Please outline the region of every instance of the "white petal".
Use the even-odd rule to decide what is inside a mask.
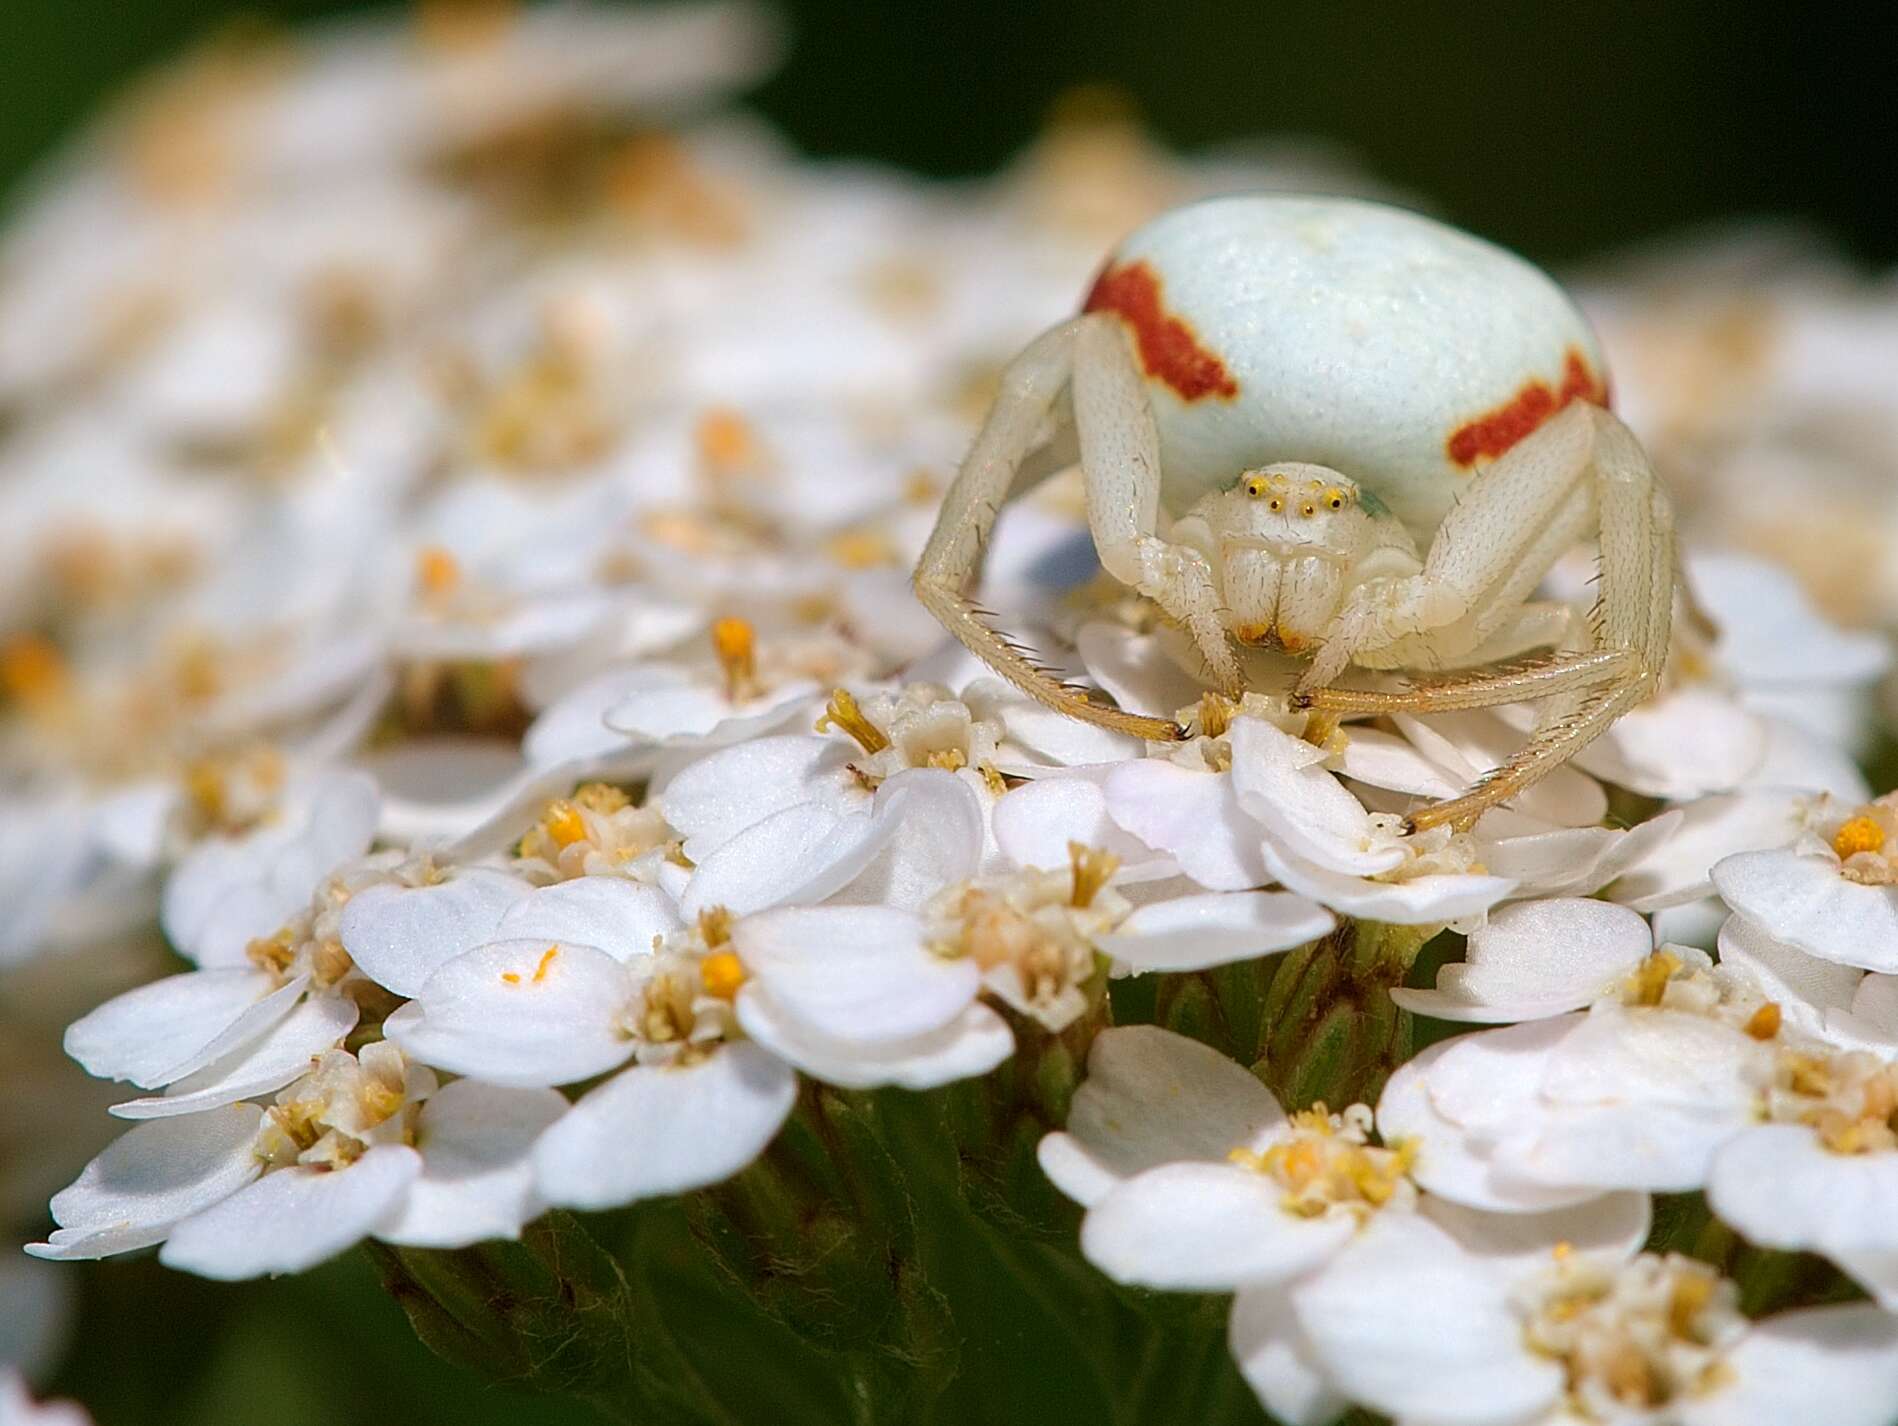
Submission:
[[[1228,1164],[1180,1162],[1149,1169],[1115,1186],[1086,1212],[1080,1243],[1087,1260],[1120,1283],[1171,1290],[1216,1291],[1289,1281],[1331,1257],[1354,1235],[1355,1225],[1349,1216],[1301,1218],[1282,1209],[1283,1188],[1266,1175]]]
[[[435,1067],[509,1086],[535,1087],[577,1082],[614,1068],[633,1054],[634,1044],[620,1022],[636,996],[635,983],[626,968],[604,951],[584,945],[517,940],[488,943],[451,961],[432,976],[414,1001],[388,1017],[384,1033],[412,1057]]]
[[[1867,976],[1857,969],[1814,957],[1776,940],[1743,915],[1728,916],[1717,936],[1721,965],[1749,974],[1768,998],[1779,1004],[1783,1018],[1807,1034],[1820,1034],[1827,1011],[1853,1009],[1856,995]]]
[[[740,916],[794,899],[809,899],[809,889],[833,890],[834,872],[843,863],[846,881],[873,853],[873,819],[862,813],[842,815],[815,801],[787,808],[766,818],[730,839],[696,868],[682,897],[681,912],[688,920],[713,907],[722,907]]]
[[[799,900],[818,900],[827,897],[858,905],[882,905],[916,911],[945,886],[972,877],[979,867],[985,843],[985,809],[965,777],[938,769],[924,768],[903,771],[888,779],[876,792],[870,839],[849,858],[840,860],[795,896]]]
[[[1835,856],[1789,849],[1734,854],[1713,866],[1713,883],[1727,903],[1778,940],[1823,959],[1885,973],[1898,972],[1898,893],[1891,888],[1856,883],[1845,879]]]
[[[1145,745],[1138,738],[1094,726],[1053,710],[995,679],[984,679],[963,690],[961,696],[980,717],[999,718],[1005,729],[1005,747],[1021,750],[1039,763],[1070,767],[1123,761],[1144,755]]]
[[[1716,896],[1711,895],[1692,901],[1670,906],[1648,913],[1657,946],[1670,944],[1698,949],[1711,953],[1716,948],[1718,933],[1730,914],[1725,903]]]
[[[213,1206],[255,1179],[262,1168],[254,1150],[262,1115],[256,1106],[239,1104],[139,1126],[122,1135],[87,1165],[76,1181],[52,1198],[51,1213],[62,1227],[47,1244],[30,1245],[27,1250],[40,1258],[96,1257],[159,1243],[176,1222]]]
[[[1799,581],[1781,565],[1739,555],[1696,552],[1687,563],[1695,592],[1715,615],[1719,630],[1714,656],[1743,683],[1790,683],[1798,685],[1865,682],[1885,671],[1892,658],[1886,640],[1873,634],[1842,631],[1816,610]]]
[[[1242,1289],[1236,1296],[1229,1321],[1229,1347],[1241,1373],[1274,1419],[1288,1426],[1325,1426],[1343,1413],[1347,1403],[1317,1361],[1293,1311],[1289,1296],[1279,1287]]]
[[[1076,635],[1076,648],[1089,673],[1124,709],[1156,713],[1185,707],[1197,701],[1203,689],[1166,651],[1159,636],[1133,634],[1117,623],[1094,622],[1083,625]]]
[[[1241,810],[1230,775],[1196,771],[1151,757],[1121,765],[1109,775],[1104,788],[1112,820],[1143,843],[1176,859],[1184,873],[1210,890],[1242,890],[1260,886],[1271,879],[1260,852],[1261,828]]]
[[[1428,1063],[1426,1082],[1431,1106],[1446,1119],[1466,1130],[1501,1132],[1537,1104],[1551,1054],[1587,1017],[1574,1014],[1461,1036],[1425,1050],[1411,1063]]]
[[[1736,1379],[1721,1390],[1686,1405],[1682,1415],[1684,1426],[1784,1426],[1797,1422],[1823,1423],[1827,1426],[1890,1426],[1898,1393],[1898,1320],[1867,1304],[1849,1304],[1782,1312],[1755,1325],[1725,1358]]]
[[[726,1179],[746,1166],[768,1145],[795,1103],[797,1080],[792,1070],[755,1045],[723,1045],[699,1062],[677,1066],[632,1068],[590,1092],[542,1137],[534,1153],[537,1185],[547,1202],[583,1208],[608,1208],[640,1199],[684,1192]]]
[[[730,742],[780,728],[802,715],[820,694],[819,686],[807,680],[784,684],[759,697],[735,702],[722,691],[707,685],[689,684],[640,691],[618,701],[605,712],[606,726],[637,741],[681,744],[708,741]]]
[[[1574,1104],[1641,1103],[1672,1106],[1722,1116],[1752,1103],[1755,1084],[1762,1082],[1776,1052],[1738,1029],[1696,1013],[1663,1009],[1629,1009],[1606,1004],[1587,1016],[1551,1050],[1542,1080],[1542,1094],[1552,1102]]]
[[[370,1235],[399,1208],[403,1196],[422,1170],[421,1156],[404,1145],[378,1145],[345,1168],[329,1170],[299,1166],[278,1170],[175,1227],[160,1254],[161,1263],[218,1280],[239,1280],[271,1273],[299,1272],[313,1267]]]
[[[1383,1214],[1343,1253],[1292,1292],[1295,1311],[1318,1360],[1360,1403],[1407,1421],[1459,1426],[1528,1426],[1559,1401],[1564,1377],[1559,1365],[1530,1352],[1523,1341],[1522,1328],[1495,1273],[1459,1247],[1449,1235],[1417,1215]]]
[[[1652,1225],[1651,1199],[1643,1192],[1621,1192],[1601,1195],[1580,1204],[1533,1213],[1487,1211],[1427,1196],[1418,1210],[1457,1241],[1464,1250],[1513,1276],[1547,1266],[1557,1253],[1598,1253],[1619,1259],[1633,1255],[1646,1240]]]
[[[1003,853],[1017,866],[1065,870],[1070,864],[1069,843],[1108,850],[1119,858],[1124,868],[1160,860],[1152,851],[1122,829],[1110,818],[1103,786],[1088,776],[1043,777],[1012,789],[996,801],[990,816],[996,840]]]
[[[1713,1158],[1707,1181],[1707,1199],[1716,1214],[1757,1246],[1822,1253],[1871,1293],[1886,1311],[1898,1310],[1898,1153],[1843,1154],[1827,1149],[1812,1128],[1796,1124],[1766,1124],[1742,1132],[1725,1144]]]
[[[359,772],[330,772],[291,786],[281,819],[243,837],[213,839],[190,853],[167,880],[160,917],[166,933],[180,952],[204,965],[242,965],[248,940],[274,933],[289,917],[307,905],[313,888],[338,865],[367,851],[376,830],[380,801],[373,779]]]
[[[438,966],[494,937],[500,917],[511,905],[534,889],[529,882],[498,870],[477,867],[457,871],[438,883],[412,888],[391,884],[373,885],[355,894],[343,909],[339,932],[344,948],[362,972],[399,995],[414,996]]]
[[[1422,717],[1400,714],[1394,720],[1402,734],[1449,773],[1458,794],[1476,782],[1483,774],[1505,763],[1521,747],[1522,734],[1489,711],[1471,710]],[[1607,811],[1607,798],[1601,786],[1572,765],[1562,765],[1504,805],[1513,812],[1562,827],[1590,827],[1601,822]]]
[[[608,671],[574,688],[541,713],[525,734],[521,745],[529,763],[537,767],[551,767],[570,760],[608,756],[629,746],[632,740],[624,733],[607,727],[605,713],[635,691],[662,686],[677,686],[686,682],[686,674],[669,666],[653,664]]]
[[[194,1113],[273,1092],[310,1070],[314,1059],[339,1044],[357,1022],[359,1011],[356,1002],[341,994],[306,995],[282,1021],[237,1050],[167,1088],[165,1094],[128,1101],[111,1107],[110,1112],[122,1118],[144,1119]]]
[[[1346,745],[1337,762],[1340,775],[1379,788],[1437,800],[1450,800],[1466,790],[1467,783],[1454,778],[1405,738],[1373,728],[1352,726],[1345,729]]]
[[[1576,755],[1574,762],[1586,771],[1645,795],[1673,799],[1686,799],[1738,787],[1761,764],[1768,743],[1765,723],[1724,693],[1696,686],[1668,692],[1626,714],[1605,734]]]
[[[1387,1082],[1377,1106],[1376,1120],[1386,1142],[1404,1141],[1413,1146],[1412,1176],[1419,1186],[1446,1200],[1495,1213],[1536,1213],[1585,1202],[1600,1193],[1592,1187],[1556,1187],[1526,1181],[1496,1172],[1483,1137],[1443,1116],[1429,1094],[1429,1076],[1441,1060],[1460,1043],[1453,1040],[1430,1046],[1397,1069]]]
[[[969,1006],[980,985],[980,969],[972,960],[943,958],[924,946],[920,920],[910,913],[878,907],[837,906],[780,909],[740,919],[732,928],[733,943],[749,972],[782,1013],[795,1017],[814,1033],[841,1041],[871,1044],[902,1040],[939,1030]]]
[[[1589,896],[1641,862],[1671,839],[1684,815],[1677,810],[1665,812],[1627,831],[1601,827],[1569,828],[1488,842],[1482,858],[1488,872],[1517,881],[1521,889],[1543,896]]]
[[[1856,705],[1860,698],[1849,694],[1835,701],[1844,704],[1836,718],[1850,726],[1837,733],[1818,733],[1796,723],[1800,715],[1813,722],[1823,721],[1828,703],[1828,690],[1807,688],[1777,690],[1769,696],[1756,690],[1742,694],[1746,706],[1759,714],[1768,738],[1765,755],[1748,779],[1752,786],[1828,793],[1850,806],[1871,800],[1871,789],[1843,743],[1862,742],[1873,715]],[[1766,716],[1789,704],[1784,716]]]
[[[378,1228],[377,1236],[389,1242],[426,1247],[457,1247],[486,1239],[518,1237],[522,1226],[545,1208],[535,1189],[531,1152],[541,1135],[569,1109],[566,1099],[556,1090],[500,1088],[465,1078],[446,1085],[425,1102],[418,1121],[414,1146],[423,1158],[422,1174],[411,1185],[397,1214]]]
[[[1037,1152],[1042,1167],[1057,1187],[1084,1206],[1092,1206],[1112,1187],[1138,1173],[1174,1161],[1195,1160],[1222,1163],[1233,1148],[1257,1148],[1265,1136],[1287,1122],[1272,1093],[1240,1065],[1199,1042],[1154,1026],[1128,1026],[1101,1031],[1089,1051],[1087,1076],[1074,1094],[1065,1131],[1045,1135]]]
[[[1849,1009],[1853,1017],[1887,1039],[1898,1039],[1898,975],[1868,974],[1861,979],[1853,994]]]
[[[1098,947],[1137,972],[1198,970],[1275,953],[1313,941],[1334,929],[1335,919],[1326,909],[1300,896],[1279,892],[1207,893],[1151,903],[1136,909],[1114,933],[1098,937]]]
[[[127,1081],[153,1089],[179,1077],[176,1068],[195,1056],[273,991],[273,978],[260,970],[216,969],[170,976],[124,993],[70,1025],[63,1040],[66,1052],[93,1076]]]
[[[869,809],[870,797],[847,771],[856,747],[840,740],[802,734],[750,739],[693,761],[667,783],[661,799],[667,822],[684,836],[683,853],[695,863],[701,863],[732,838],[767,817],[801,803],[816,801],[837,813]]]
[[[1376,844],[1367,810],[1324,768],[1321,751],[1257,718],[1235,719],[1230,733],[1233,762],[1231,776],[1241,808],[1261,823],[1275,841],[1302,859],[1333,872],[1359,877],[1392,870],[1405,860],[1401,847]]]
[[[1268,840],[1260,845],[1261,856],[1272,877],[1287,887],[1344,914],[1391,924],[1423,925],[1455,921],[1488,910],[1516,889],[1513,880],[1478,874],[1429,874],[1394,883],[1372,881],[1317,866]]]
[[[1743,1116],[1705,1114],[1677,1106],[1646,1104],[1616,1104],[1592,1106],[1567,1106],[1551,1112],[1544,1126],[1500,1141],[1493,1154],[1495,1172],[1564,1188],[1633,1189],[1656,1192],[1687,1192],[1703,1186],[1713,1154],[1747,1123]]]
[[[533,891],[507,907],[494,931],[494,939],[521,939],[582,944],[600,948],[626,964],[653,953],[654,941],[684,927],[673,899],[662,889],[614,876],[584,876]]]
[[[1493,912],[1484,925],[1470,933],[1465,963],[1446,965],[1439,972],[1435,990],[1392,989],[1391,998],[1406,1009],[1446,1020],[1496,1022],[1545,1018],[1583,1007],[1639,966],[1651,949],[1650,931],[1641,917],[1623,907],[1590,899],[1565,898],[1512,903]]]
[[[1712,892],[1711,867],[1732,853],[1787,845],[1799,835],[1798,795],[1771,789],[1762,791],[1751,790],[1705,797],[1678,808],[1683,818],[1674,833],[1655,846],[1648,847],[1636,861],[1621,872],[1608,891],[1613,899],[1645,912],[1689,902]]]
[[[784,1012],[761,986],[746,985],[736,1001],[737,1018],[747,1034],[763,1048],[812,1077],[842,1088],[861,1089],[888,1086],[921,1091],[986,1073],[1014,1053],[1014,1038],[1003,1018],[985,1004],[971,1004],[939,1029],[906,1039],[869,1042],[840,1040],[814,1032],[806,1023]]]

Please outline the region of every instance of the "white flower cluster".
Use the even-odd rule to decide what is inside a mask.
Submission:
[[[1181,165],[1114,120],[1058,130],[994,184],[946,192],[890,173],[804,164],[739,117],[677,118],[758,69],[771,36],[745,9],[549,9],[212,51],[157,85],[44,185],[0,244],[0,886],[0,962],[72,955],[158,927],[187,967],[106,1001],[67,1029],[64,1047],[91,1075],[133,1086],[111,1112],[132,1125],[56,1196],[40,1258],[92,1258],[159,1245],[164,1263],[218,1279],[303,1270],[364,1239],[438,1249],[513,1237],[550,1207],[601,1209],[718,1184],[759,1158],[800,1103],[800,1083],[923,1091],[982,1074],[1079,1026],[1092,1042],[1067,1126],[1040,1145],[1047,1176],[1086,1210],[1080,1250],[1123,1283],[1233,1295],[1230,1342],[1244,1376],[1284,1422],[1325,1423],[1354,1402],[1410,1423],[1883,1423],[1898,1388],[1898,806],[1860,775],[1888,641],[1820,613],[1886,616],[1710,537],[1685,562],[1715,635],[1684,619],[1665,689],[1562,770],[1466,831],[1402,832],[1407,808],[1458,793],[1520,740],[1528,708],[1353,722],[1314,743],[1280,696],[1208,696],[1182,639],[1090,573],[1076,485],[1058,480],[1001,522],[985,597],[1064,659],[1063,675],[1135,709],[1191,711],[1192,741],[1147,746],[1035,705],[944,640],[906,582],[992,373],[1036,330],[1070,310],[1107,241],[1156,207],[1214,189],[1327,183],[1284,164]],[[1301,948],[1357,921],[1468,934],[1466,959],[1392,998],[1419,1017],[1499,1026],[1440,1041],[1399,1067],[1374,1106],[1281,1105],[1247,1067],[1165,1028],[1108,1024],[1110,978],[1192,974]],[[1693,447],[1689,527],[1717,531],[1732,474],[1786,455],[1771,490],[1800,503],[1810,394],[1774,332],[1745,396],[1724,369],[1688,384],[1667,288],[1630,283],[1597,294],[1639,372],[1628,405],[1667,453]],[[1871,1300],[1747,1318],[1733,1283],[1699,1261],[1649,1250],[1650,1194],[1695,1191],[1755,1246],[1823,1254]],[[1894,340],[1843,301],[1799,308],[1801,342]],[[1826,394],[1896,423],[1890,392],[1829,384]]]

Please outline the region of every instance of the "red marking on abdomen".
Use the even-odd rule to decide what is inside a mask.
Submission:
[[[1580,352],[1571,346],[1566,353],[1563,380],[1558,390],[1539,378],[1526,382],[1508,402],[1456,429],[1445,444],[1450,459],[1459,466],[1470,467],[1482,460],[1497,458],[1576,398],[1607,406],[1609,395],[1606,383],[1594,372]]]
[[[1190,324],[1165,310],[1159,278],[1145,261],[1106,268],[1096,280],[1084,303],[1083,312],[1112,311],[1131,327],[1145,374],[1166,384],[1188,403],[1210,396],[1228,400],[1238,396],[1239,387],[1216,354],[1201,346]]]

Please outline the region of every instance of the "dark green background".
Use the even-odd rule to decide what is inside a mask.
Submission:
[[[1857,9],[1713,0],[1546,3],[1132,3],[1128,0],[890,0],[792,0],[784,6],[796,40],[787,65],[755,101],[811,153],[867,155],[947,175],[988,170],[1029,140],[1057,92],[1079,81],[1109,80],[1127,90],[1162,137],[1189,146],[1261,134],[1324,136],[1382,177],[1435,201],[1450,218],[1547,261],[1563,261],[1689,225],[1765,215],[1803,219],[1868,263],[1898,260],[1892,85],[1895,49]],[[57,1387],[87,1398],[104,1426],[382,1421],[522,1426],[584,1419],[583,1410],[488,1392],[423,1352],[359,1255],[303,1279],[230,1288],[167,1273],[149,1261],[80,1268],[88,1302],[78,1350]],[[315,0],[239,5],[217,0],[0,0],[0,189],[8,186],[119,82],[239,13],[292,21],[361,7]]]
[[[790,0],[783,5],[798,40],[785,70],[757,96],[761,107],[813,153],[868,155],[948,174],[986,170],[1024,143],[1059,90],[1079,80],[1109,79],[1128,89],[1163,136],[1190,145],[1262,132],[1322,134],[1356,152],[1380,175],[1434,199],[1451,219],[1552,262],[1690,224],[1766,213],[1807,218],[1867,261],[1898,259],[1893,96],[1898,50],[1872,17],[1885,6],[1766,3],[1762,0],[1519,0],[1515,3],[1216,0]],[[293,20],[361,8],[332,0],[0,0],[0,183],[13,176],[117,81],[234,14]]]

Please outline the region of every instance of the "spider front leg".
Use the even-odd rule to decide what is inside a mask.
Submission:
[[[1081,720],[1147,739],[1177,739],[1185,734],[1173,721],[1122,711],[1092,701],[1084,691],[1059,681],[1020,646],[992,627],[965,592],[979,573],[987,541],[1002,506],[1048,472],[1026,469],[1032,455],[1049,443],[1051,422],[1060,422],[1060,399],[1075,371],[1077,337],[1089,319],[1066,321],[1035,340],[1004,371],[997,399],[946,497],[913,579],[916,596],[957,639],[1008,681],[1045,705]]]
[[[1671,506],[1634,436],[1609,412],[1578,403],[1528,438],[1476,479],[1440,528],[1420,574],[1366,591],[1340,615],[1339,632],[1350,641],[1341,651],[1327,645],[1300,689],[1301,702],[1337,712],[1439,711],[1545,699],[1536,730],[1526,746],[1460,798],[1423,809],[1411,818],[1412,827],[1469,823],[1553,770],[1654,690],[1667,654],[1675,568]],[[1389,694],[1311,686],[1358,655],[1396,650],[1452,656],[1478,644],[1508,618],[1561,552],[1592,530],[1599,531],[1601,570],[1600,602],[1590,620],[1588,647],[1501,669]]]
[[[1158,434],[1145,388],[1117,324],[1107,317],[1083,318],[1076,340],[1073,394],[1090,530],[1104,569],[1117,579],[1153,600],[1185,629],[1206,662],[1213,683],[1234,701],[1244,695],[1245,683],[1221,613],[1221,593],[1209,558],[1192,544],[1163,540],[1157,535],[1161,482]]]

